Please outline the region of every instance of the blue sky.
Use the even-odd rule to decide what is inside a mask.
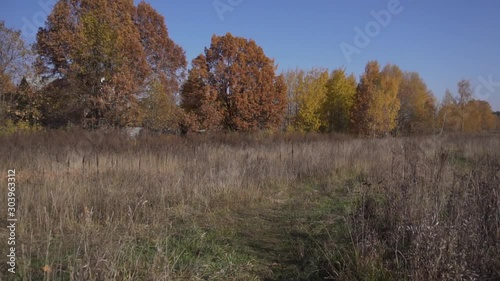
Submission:
[[[274,58],[280,69],[322,67],[333,69],[342,67],[360,77],[368,60],[377,60],[383,65],[387,63],[398,64],[403,70],[418,71],[437,98],[441,99],[446,89],[456,92],[456,83],[462,79],[470,80],[479,98],[489,101],[494,110],[500,110],[500,18],[500,1],[492,0],[473,1],[469,0],[443,0],[439,1],[423,0],[362,0],[358,1],[340,0],[318,0],[314,1],[296,0],[150,0],[151,5],[165,16],[171,37],[185,49],[189,61],[202,52],[204,47],[209,46],[211,35],[229,32],[235,35],[254,39],[264,50],[269,57]],[[5,20],[8,26],[22,30],[26,39],[33,42],[35,29],[41,25],[55,0],[3,0],[0,19]],[[355,47],[357,53],[353,53],[348,60],[340,45]],[[356,28],[368,37],[369,41],[355,40]],[[390,19],[383,17],[377,21],[372,13],[390,15]],[[228,9],[217,11],[216,6]]]

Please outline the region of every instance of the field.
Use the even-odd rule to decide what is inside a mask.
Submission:
[[[341,135],[308,135],[228,134],[220,136],[195,136],[184,138],[169,136],[147,136],[132,140],[116,132],[50,131],[0,137],[0,170],[2,174],[1,217],[7,217],[7,169],[16,169],[17,222],[16,227],[16,274],[10,274],[6,263],[8,230],[4,219],[0,230],[1,246],[0,280],[353,280],[500,280],[500,138],[498,134],[432,136],[408,138],[357,139]]]

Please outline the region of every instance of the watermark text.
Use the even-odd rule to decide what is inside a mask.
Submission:
[[[399,0],[390,0],[387,5],[386,9],[381,10],[377,12],[373,10],[370,13],[373,18],[374,19],[365,24],[363,29],[357,26],[354,29],[355,34],[353,40],[353,44],[348,43],[344,41],[340,44],[340,48],[344,56],[349,64],[352,60],[352,56],[355,54],[360,54],[362,50],[368,46],[374,38],[378,36],[381,33],[382,29],[387,27],[391,22],[394,16],[400,14],[404,9]]]
[[[477,85],[474,90],[474,94],[476,98],[478,98],[482,100],[486,100],[493,94],[497,91],[500,91],[500,79],[496,81],[493,80],[493,74],[489,74],[487,78],[483,76],[479,76],[477,79],[479,83]]]
[[[213,2],[213,6],[220,20],[220,21],[224,21],[225,17],[223,16],[228,12],[233,12],[236,7],[240,5],[244,1],[242,0],[214,0]]]
[[[7,227],[8,231],[7,246],[8,247],[7,256],[8,271],[11,273],[15,273],[16,269],[16,224],[17,220],[16,211],[16,173],[15,169],[9,169],[7,173]]]

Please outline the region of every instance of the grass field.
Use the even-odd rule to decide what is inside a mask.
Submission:
[[[16,227],[16,274],[8,273],[6,259],[8,230],[4,219],[1,228],[1,280],[372,280],[500,280],[500,138],[498,134],[461,136],[455,135],[408,138],[354,139],[339,135],[250,135],[196,136],[187,138],[151,136],[131,140],[117,133],[72,131],[68,132],[52,131],[0,137],[2,185],[1,206],[7,201],[7,169],[16,169],[17,222]],[[1,207],[0,217],[7,218],[7,207]]]

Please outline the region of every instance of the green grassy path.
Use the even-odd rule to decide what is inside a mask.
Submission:
[[[225,226],[232,229],[234,234],[232,246],[238,252],[253,258],[257,265],[256,274],[260,280],[323,280],[331,275],[325,270],[329,267],[327,259],[323,252],[325,243],[333,243],[332,239],[339,236],[344,226],[344,216],[346,209],[347,198],[338,192],[328,194],[320,191],[315,186],[301,186],[289,193],[287,198],[274,198],[273,202],[265,202],[249,208],[243,208],[231,214],[233,218],[231,223]]]

